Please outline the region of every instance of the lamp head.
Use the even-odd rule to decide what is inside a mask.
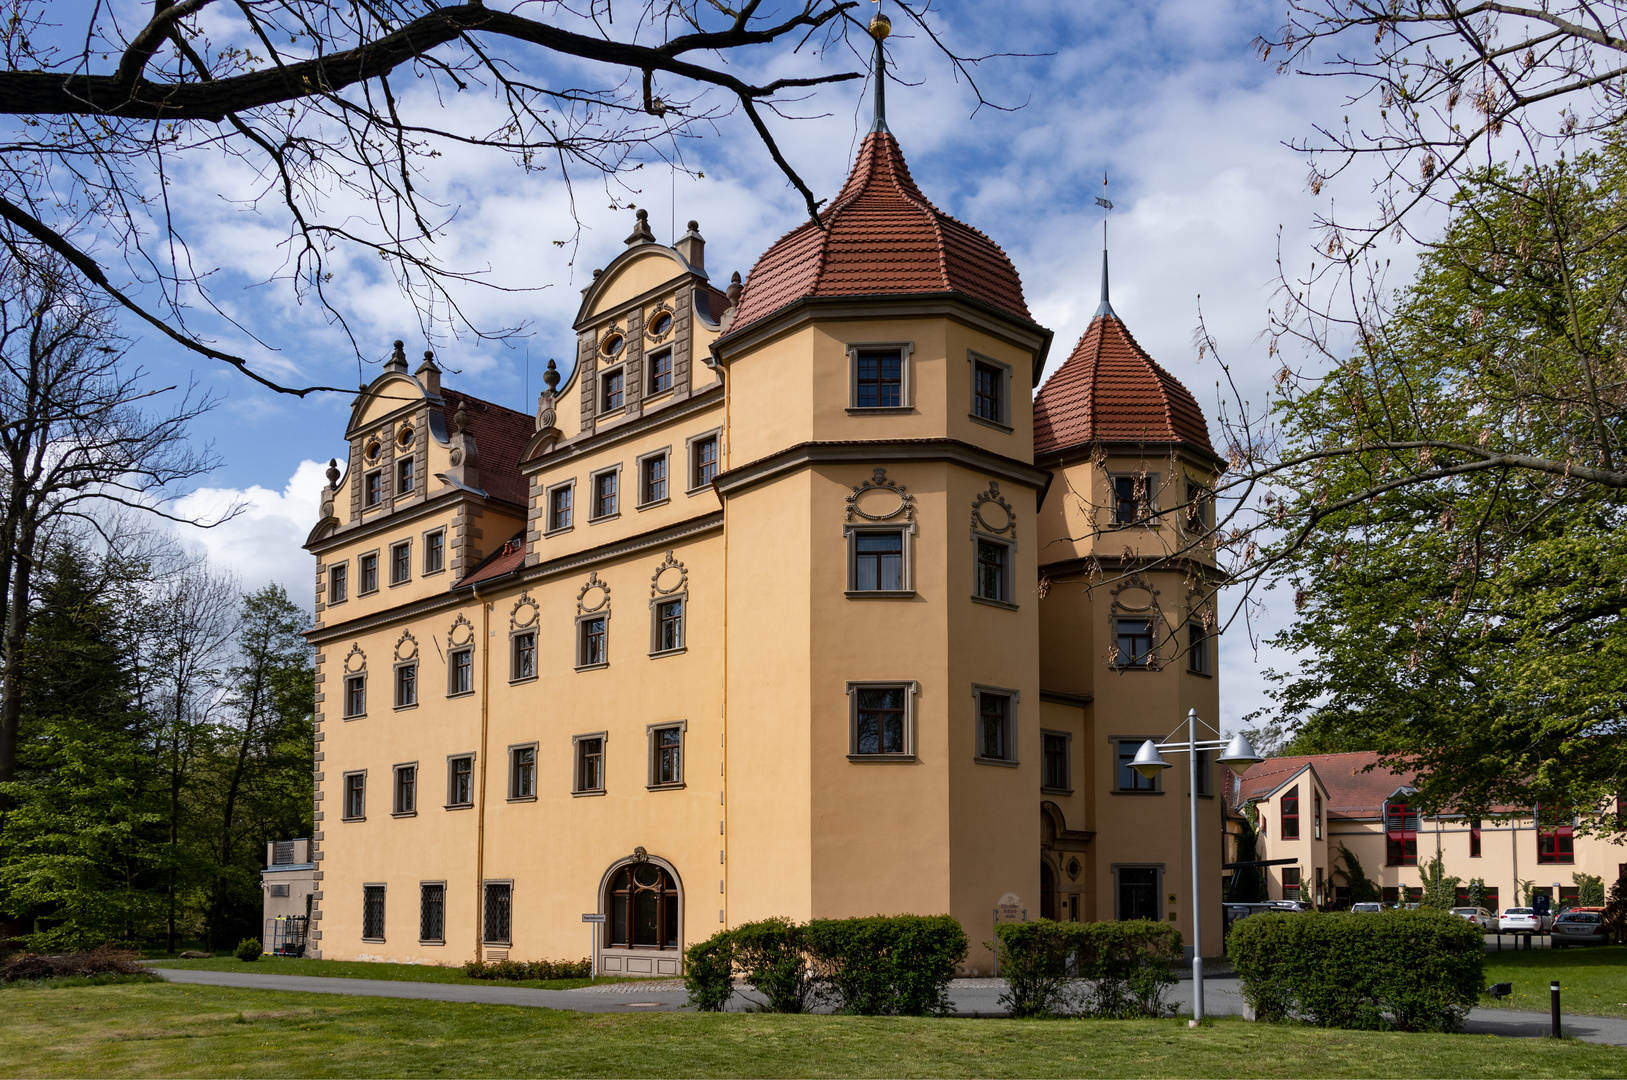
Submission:
[[[1244,734],[1240,732],[1231,739],[1223,753],[1217,760],[1231,768],[1236,775],[1241,775],[1251,766],[1265,760],[1257,752]]]
[[[1142,744],[1132,762],[1130,767],[1145,779],[1152,780],[1163,770],[1171,767],[1169,762],[1163,758],[1156,745],[1149,739]]]

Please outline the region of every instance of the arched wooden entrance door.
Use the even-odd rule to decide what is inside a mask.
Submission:
[[[1057,919],[1057,900],[1055,875],[1048,861],[1042,859],[1041,866],[1041,917],[1053,921]]]
[[[674,868],[663,860],[642,854],[611,866],[601,885],[601,911],[605,917],[601,927],[599,970],[605,974],[667,976],[679,974],[682,943],[682,887]]]

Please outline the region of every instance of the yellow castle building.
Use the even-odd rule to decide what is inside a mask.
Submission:
[[[1105,296],[1075,352],[1040,389],[1052,333],[1031,319],[1015,267],[987,236],[937,210],[912,180],[898,144],[879,115],[843,188],[821,216],[784,236],[724,291],[711,284],[697,223],[670,246],[656,242],[642,210],[625,246],[583,292],[569,374],[551,364],[534,415],[447,388],[430,353],[410,372],[402,347],[357,398],[308,548],[316,558],[317,744],[310,955],[417,962],[594,957],[603,974],[678,975],[685,947],[747,920],[949,912],[973,942],[966,972],[989,972],[995,918],[1191,920],[1187,770],[1147,782],[1127,767],[1143,740],[1163,738],[1192,709],[1213,721],[1219,703],[1204,559],[1160,563],[1209,527],[1205,494],[1221,467],[1193,397],[1139,348]],[[1197,781],[1204,880],[1219,882],[1224,819],[1209,761]],[[1219,952],[1221,907],[1215,890],[1205,905],[1205,952]]]

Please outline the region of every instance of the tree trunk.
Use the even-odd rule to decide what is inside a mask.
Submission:
[[[25,527],[19,537],[18,549],[15,553],[4,632],[4,676],[0,688],[0,784],[14,779],[22,700],[22,660],[27,622],[29,593],[33,564],[32,552],[35,537],[32,527]],[[0,810],[5,800],[0,797]]]

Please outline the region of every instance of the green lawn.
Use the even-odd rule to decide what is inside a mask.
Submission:
[[[1487,954],[1484,979],[1488,986],[1500,982],[1512,982],[1513,994],[1499,1003],[1484,997],[1482,1004],[1517,1009],[1547,1012],[1550,1006],[1549,983],[1556,978],[1560,981],[1563,1012],[1627,1018],[1627,946],[1599,946],[1495,953]]]
[[[1603,1077],[1627,1075],[1627,1049],[1534,1039],[1348,1032],[1225,1021],[1190,1031],[1183,1021],[1007,1021],[673,1013],[601,1015],[519,1007],[342,997],[165,984],[0,991],[0,1077],[29,1077],[716,1076],[804,1076],[1489,1077]]]
[[[558,990],[574,989],[591,985],[629,981],[620,977],[517,981],[472,979],[464,975],[461,966],[451,967],[374,962],[325,960],[264,955],[255,962],[243,962],[228,954],[205,960],[179,960],[149,961],[149,966],[244,973],[313,976],[459,984],[512,986]]]

